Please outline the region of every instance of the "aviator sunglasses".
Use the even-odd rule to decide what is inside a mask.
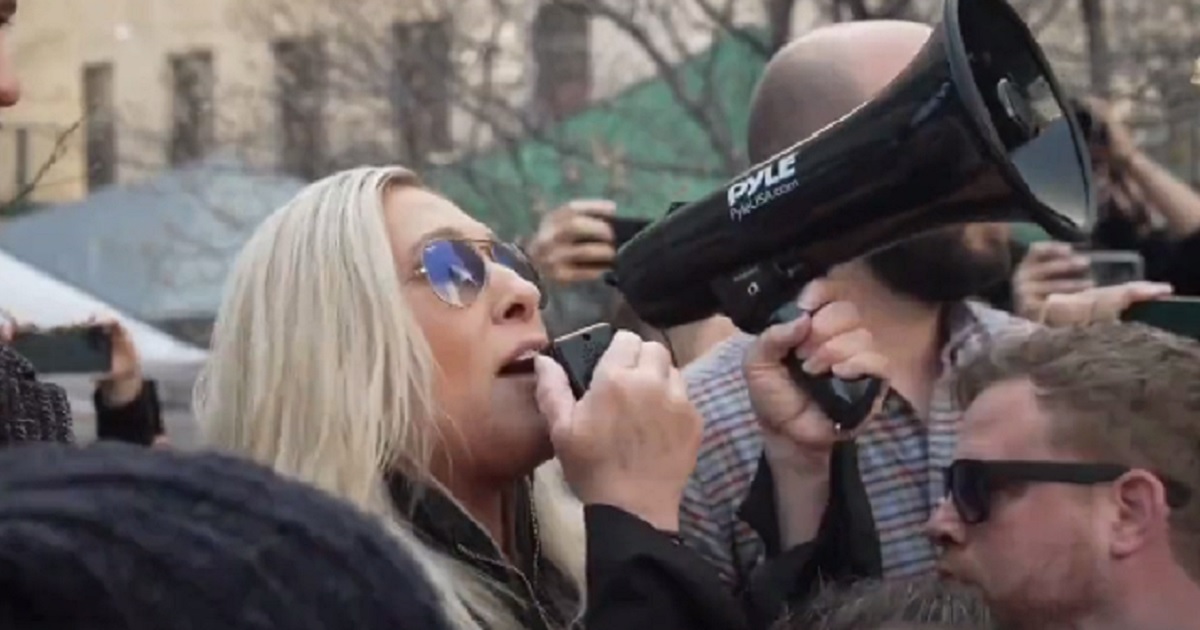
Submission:
[[[983,523],[988,519],[993,499],[993,494],[1017,484],[1030,483],[1055,483],[1079,485],[1095,485],[1113,482],[1131,471],[1131,467],[1115,464],[1068,462],[972,460],[959,458],[943,470],[946,498],[951,501],[963,522],[969,525]],[[1173,509],[1180,509],[1190,500],[1191,490],[1177,481],[1160,477],[1165,488],[1167,504]]]
[[[482,239],[437,238],[426,242],[421,249],[420,266],[416,271],[417,276],[425,279],[439,299],[451,306],[464,308],[473,304],[486,285],[489,277],[488,263],[492,262],[512,270],[524,279],[534,284],[539,289],[540,299],[539,308],[544,308],[547,297],[535,268],[525,253],[514,244]]]

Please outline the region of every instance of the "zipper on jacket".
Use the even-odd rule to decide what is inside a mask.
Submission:
[[[540,575],[541,546],[540,537],[539,524],[536,507],[533,503],[533,486],[532,481],[526,479],[527,490],[530,506],[530,513],[529,515],[534,545],[532,556],[532,582],[535,587],[540,585]]]
[[[457,551],[473,559],[504,570],[505,574],[517,574],[526,590],[526,594],[536,611],[542,623],[543,627],[549,630],[554,630],[554,626],[549,620],[539,600],[537,592],[527,577],[522,572],[506,562],[496,560],[479,554],[460,544],[456,544]]]

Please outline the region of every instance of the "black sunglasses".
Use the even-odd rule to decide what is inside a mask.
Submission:
[[[517,245],[488,240],[439,238],[426,242],[421,251],[421,264],[415,273],[426,280],[436,295],[444,302],[454,307],[465,308],[476,300],[488,281],[488,262],[490,261],[510,269],[526,280],[537,286],[540,294],[539,309],[545,306],[547,296],[542,287],[539,276],[526,254]]]
[[[1113,482],[1133,469],[1124,465],[1096,463],[958,459],[943,470],[946,497],[951,500],[961,519],[968,524],[980,524],[989,518],[992,494],[1014,484],[1027,483],[1056,483],[1080,485],[1094,485]],[[1179,482],[1159,476],[1165,486],[1167,503],[1172,509],[1179,509],[1190,500],[1191,490]]]

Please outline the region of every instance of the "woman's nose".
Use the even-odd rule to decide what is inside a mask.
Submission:
[[[490,272],[493,276],[493,287],[498,295],[493,316],[495,321],[527,321],[538,313],[541,294],[537,286],[506,266],[494,264]]]
[[[9,107],[15,105],[20,97],[20,84],[8,50],[9,43],[5,34],[0,31],[0,107]]]

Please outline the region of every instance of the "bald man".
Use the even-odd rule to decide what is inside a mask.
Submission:
[[[934,570],[935,550],[923,535],[923,525],[941,498],[940,469],[950,462],[961,412],[954,399],[950,377],[966,351],[991,336],[1032,325],[967,299],[1010,275],[1007,227],[999,225],[974,225],[925,235],[832,270],[822,283],[835,300],[855,304],[877,349],[889,359],[892,390],[879,414],[866,423],[856,442],[843,442],[807,459],[812,448],[771,448],[776,437],[764,435],[760,424],[776,425],[757,416],[752,402],[764,397],[748,390],[742,364],[764,340],[737,334],[685,369],[692,399],[706,418],[706,430],[698,465],[686,491],[681,513],[682,537],[711,561],[730,585],[741,590],[752,584],[774,584],[791,603],[808,595],[818,574],[828,578],[916,576]],[[753,98],[748,142],[751,159],[759,162],[816,132],[874,96],[906,67],[931,34],[927,25],[893,21],[842,23],[813,31],[784,48],[770,61]],[[772,454],[807,451],[803,458],[777,458]]]

